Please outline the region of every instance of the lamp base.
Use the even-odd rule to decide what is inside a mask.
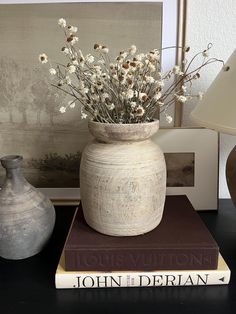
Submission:
[[[236,207],[236,146],[235,146],[230,153],[227,160],[226,165],[226,178],[228,186],[229,192],[231,196],[232,201],[235,207]]]

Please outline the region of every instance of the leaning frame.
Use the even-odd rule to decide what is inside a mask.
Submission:
[[[163,8],[162,17],[162,47],[177,46],[184,46],[185,34],[186,0],[152,0],[148,1],[132,0],[117,0],[110,1],[105,0],[100,2],[145,2],[155,2],[162,3]],[[41,190],[56,204],[66,205],[69,204],[76,204],[79,202],[80,198],[79,188],[42,188]],[[167,50],[163,53],[162,60],[163,68],[164,70],[169,68],[176,64],[182,65],[183,56],[182,49],[176,49]],[[0,4],[19,4],[42,3],[68,3],[68,1],[62,0],[32,0],[28,1],[18,0],[7,0],[9,1],[0,0]],[[174,126],[181,126],[182,112],[181,104],[176,104],[173,114],[174,116]],[[92,0],[84,0],[78,1],[74,0],[70,0],[71,3],[90,2],[95,2]]]

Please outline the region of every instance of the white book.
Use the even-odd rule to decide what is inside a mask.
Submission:
[[[229,268],[221,255],[219,255],[218,264],[218,268],[214,270],[190,270],[156,271],[115,271],[109,272],[93,271],[66,271],[64,267],[64,256],[63,253],[58,265],[55,276],[55,285],[57,289],[76,288],[100,288],[123,287],[150,287],[173,286],[195,286],[218,285],[225,285],[229,283],[231,273]]]

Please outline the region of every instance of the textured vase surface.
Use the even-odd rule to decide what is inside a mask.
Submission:
[[[0,256],[9,259],[23,259],[34,255],[41,251],[51,236],[55,222],[55,210],[50,200],[30,184],[24,177],[21,171],[22,156],[6,156],[1,159],[1,163],[6,171],[6,176],[5,181],[0,192]]]
[[[166,166],[164,156],[159,146],[151,140],[151,136],[157,132],[159,127],[159,121],[139,124],[108,124],[89,121],[89,129],[95,139],[86,146],[83,152],[80,169],[80,177],[81,199],[86,222],[93,228],[98,231],[105,234],[115,236],[130,236],[139,235],[150,231],[157,227],[162,218],[166,192]]]

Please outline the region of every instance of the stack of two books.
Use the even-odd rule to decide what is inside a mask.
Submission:
[[[84,220],[81,207],[76,212],[56,271],[55,280],[56,288],[91,288],[114,287],[136,287],[169,286],[217,285],[228,284],[230,279],[230,271],[219,251],[219,247],[186,196],[167,196],[162,220],[158,227],[146,234],[133,237],[112,237],[101,234],[90,228]]]

